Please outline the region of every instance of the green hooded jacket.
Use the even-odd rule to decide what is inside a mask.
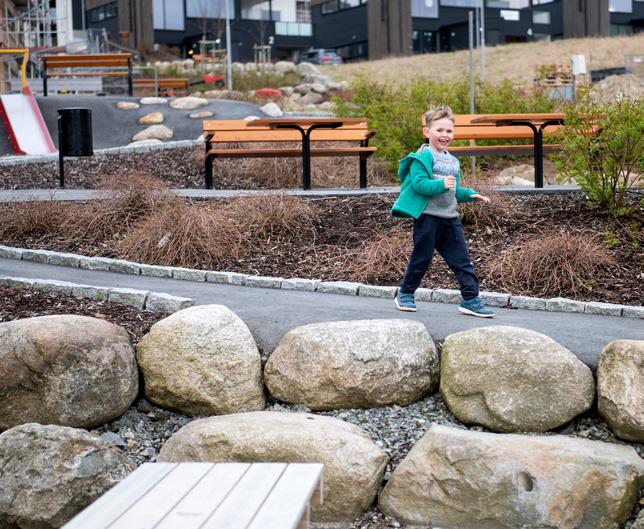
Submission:
[[[431,197],[449,191],[444,186],[443,181],[439,179],[433,179],[432,174],[433,160],[430,148],[425,143],[415,153],[411,153],[399,161],[398,176],[401,182],[401,188],[399,197],[392,206],[391,213],[394,217],[410,217],[417,219],[423,213]],[[472,189],[460,187],[460,170],[456,177],[456,183],[455,194],[457,202],[471,202],[476,201],[470,197],[477,192]]]

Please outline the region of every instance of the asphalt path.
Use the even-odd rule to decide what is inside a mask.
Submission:
[[[443,340],[452,333],[474,328],[495,325],[509,325],[533,330],[547,335],[573,352],[592,369],[596,369],[599,353],[611,341],[622,339],[644,340],[644,321],[636,319],[585,314],[509,309],[496,309],[497,317],[493,319],[482,319],[459,314],[456,305],[436,303],[419,302],[417,313],[404,313],[396,310],[391,299],[340,295],[203,283],[89,270],[0,258],[0,275],[40,279],[53,279],[97,286],[141,289],[191,298],[198,304],[224,304],[245,322],[262,350],[272,351],[286,332],[298,326],[316,322],[369,319],[414,319],[423,323],[434,340]]]

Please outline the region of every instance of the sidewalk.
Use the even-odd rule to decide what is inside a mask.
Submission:
[[[365,189],[353,188],[319,188],[305,191],[300,189],[237,190],[175,189],[171,190],[176,194],[190,198],[204,199],[213,198],[225,198],[239,196],[286,194],[293,196],[320,197],[326,197],[361,196],[373,194],[396,194],[400,191],[400,186],[385,186],[383,187],[369,187]],[[61,201],[82,201],[109,197],[109,191],[103,190],[77,189],[65,189],[55,188],[47,189],[0,190],[0,203],[7,202],[46,201],[54,200]],[[565,193],[579,191],[579,186],[556,186],[552,185],[542,189],[516,186],[498,186],[496,190],[509,193],[532,194],[536,193],[547,194]]]
[[[418,313],[404,313],[396,310],[391,299],[354,296],[197,282],[97,271],[38,263],[34,262],[0,258],[0,275],[45,279],[54,279],[91,285],[142,289],[195,299],[195,304],[222,304],[227,306],[247,324],[261,349],[272,351],[283,335],[295,327],[315,322],[366,319],[414,319],[423,323],[434,340],[444,340],[449,334],[473,328],[494,325],[508,325],[531,329],[549,336],[576,354],[585,363],[595,370],[600,351],[611,341],[622,339],[644,340],[644,322],[639,319],[578,313],[568,313],[496,308],[496,319],[486,320],[458,314],[456,305],[440,303],[418,302]]]

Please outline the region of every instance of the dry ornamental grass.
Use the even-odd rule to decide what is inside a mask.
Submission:
[[[544,233],[534,236],[507,249],[492,266],[489,273],[497,277],[506,290],[515,294],[548,297],[555,293],[561,296],[575,296],[581,293],[590,291],[594,286],[594,278],[600,270],[615,263],[607,249],[603,246],[599,237],[590,233],[580,233],[560,232],[558,233]]]

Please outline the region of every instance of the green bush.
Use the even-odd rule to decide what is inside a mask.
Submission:
[[[394,171],[399,159],[409,152],[417,149],[422,142],[421,115],[431,107],[441,104],[448,104],[456,114],[469,114],[469,83],[467,79],[449,82],[441,82],[423,78],[415,78],[401,86],[396,86],[374,82],[363,76],[357,78],[351,85],[353,97],[347,102],[339,98],[334,98],[338,115],[342,117],[367,117],[370,126],[376,129],[378,134],[370,142],[378,148],[378,157],[388,162],[390,170]],[[476,86],[475,95],[475,105],[476,113],[496,113],[549,112],[554,110],[557,103],[541,93],[527,94],[507,81],[499,85],[479,82]],[[492,140],[487,144],[495,144]]]
[[[610,104],[593,102],[590,98],[583,98],[576,106],[572,106],[567,110],[565,123],[560,141],[562,151],[555,159],[555,165],[562,176],[574,179],[588,195],[591,203],[603,212],[617,217],[631,215],[636,205],[628,200],[628,192],[635,184],[644,171],[644,153],[642,137],[644,126],[644,108],[640,101],[626,99]]]

